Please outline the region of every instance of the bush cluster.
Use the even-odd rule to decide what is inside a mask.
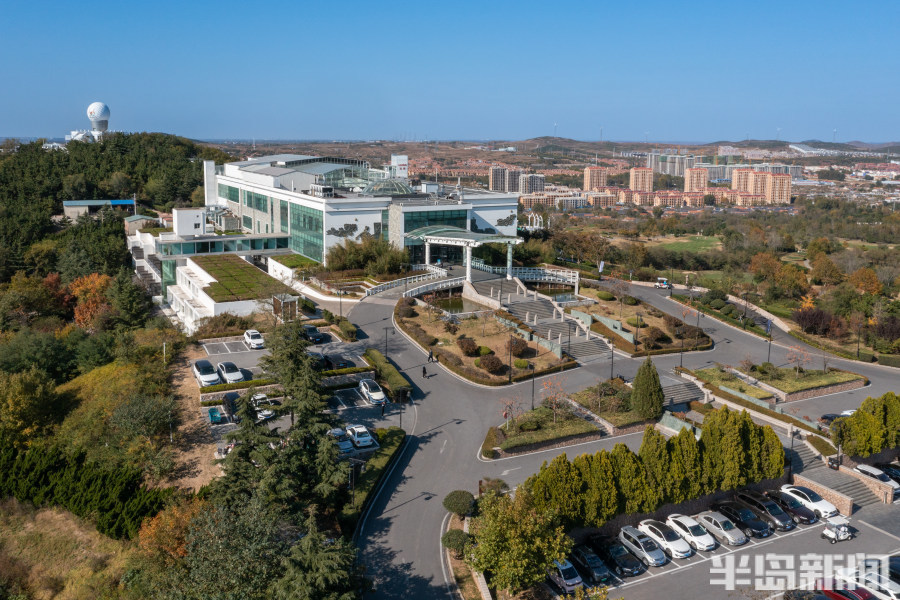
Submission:
[[[831,437],[836,446],[842,446],[845,453],[851,456],[866,457],[886,449],[900,447],[900,398],[894,392],[889,392],[880,397],[868,397],[853,415],[835,420],[831,427]]]
[[[69,456],[59,449],[34,447],[24,452],[19,452],[8,446],[0,450],[0,496],[13,496],[23,502],[29,502],[37,506],[51,505],[60,506],[81,517],[95,519],[98,532],[113,538],[133,538],[137,533],[144,518],[154,516],[163,506],[172,493],[172,489],[144,488],[140,471],[124,468],[111,469],[87,462],[83,454]]]
[[[479,361],[479,366],[492,374],[497,374],[503,369],[504,363],[496,355],[491,354],[480,357]]]
[[[474,502],[474,497],[472,493],[465,490],[456,490],[449,493],[443,500],[443,507],[449,512],[460,517],[466,516],[472,509]]]
[[[601,290],[597,292],[598,299],[605,301],[610,301],[615,300],[615,296],[607,290]]]
[[[338,320],[337,323],[338,327],[345,338],[350,341],[356,341],[358,330],[356,326],[352,323],[345,317]]]
[[[462,336],[456,340],[456,343],[462,353],[467,356],[473,356],[477,354],[479,350],[479,346],[474,339]]]
[[[528,349],[528,345],[526,341],[519,337],[512,337],[507,341],[506,346],[507,350],[515,357],[522,357]]]
[[[369,348],[364,352],[364,356],[376,371],[377,376],[381,379],[392,394],[396,394],[400,389],[410,389],[412,386],[408,379],[392,364],[386,359],[382,353],[373,348]]]
[[[514,362],[514,367],[517,369],[526,369],[530,366],[528,360],[519,358],[521,359],[516,359]]]
[[[419,324],[414,322],[412,323],[403,323],[402,326],[414,339],[418,343],[424,347],[427,348],[437,343],[437,338],[425,331]]]
[[[478,355],[482,357],[488,355],[493,354],[493,350],[486,346],[479,346],[478,349]]]
[[[400,318],[413,318],[417,316],[417,312],[411,307],[407,305],[408,306],[400,306],[397,313]]]
[[[633,306],[637,305],[641,302],[636,298],[634,297],[629,295],[625,295],[623,299],[623,303],[626,305]]]

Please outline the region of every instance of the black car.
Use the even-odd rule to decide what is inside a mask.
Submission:
[[[831,413],[827,413],[822,415],[819,419],[819,421],[822,425],[829,428],[836,419],[841,418],[841,414]]]
[[[643,568],[642,563],[630,553],[621,543],[616,540],[595,537],[590,540],[590,544],[595,551],[610,569],[619,577],[633,576],[641,573]]]
[[[326,369],[333,370],[353,367],[354,364],[340,355],[334,354],[329,354],[324,356],[324,358],[326,365]]]
[[[770,536],[772,532],[767,523],[761,520],[749,509],[734,502],[727,501],[713,504],[711,510],[719,512],[730,520],[748,537],[764,538]]]
[[[900,465],[895,464],[891,463],[879,463],[874,465],[875,467],[880,469],[882,472],[895,482],[900,483]]]
[[[767,522],[770,528],[785,531],[793,529],[795,525],[791,518],[779,505],[759,492],[751,491],[740,491],[735,496],[736,500],[740,503],[751,509],[757,517]]]
[[[318,330],[315,326],[309,325],[305,325],[303,328],[303,337],[314,344],[319,344],[329,340],[328,335]]]
[[[804,506],[795,498],[778,490],[771,490],[766,492],[766,496],[773,501],[789,515],[795,523],[809,524],[814,523],[818,520],[814,512]]]
[[[573,548],[571,555],[571,559],[574,565],[580,569],[581,573],[588,582],[595,584],[599,584],[606,583],[611,577],[611,573],[607,567],[595,552],[585,545],[580,545]]]

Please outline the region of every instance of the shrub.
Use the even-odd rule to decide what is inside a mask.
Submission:
[[[647,323],[642,319],[638,321],[637,317],[630,317],[625,320],[627,324],[633,327],[640,328],[647,327]]]
[[[301,310],[306,313],[310,314],[315,313],[316,309],[315,303],[307,298],[301,297],[299,302]]]
[[[357,333],[357,327],[344,317],[338,324],[340,330],[344,337],[351,341],[356,341]]]
[[[502,438],[502,432],[496,427],[490,427],[486,435],[481,449],[481,453],[483,457],[490,459],[496,458],[496,451],[493,449],[498,446]]]
[[[473,339],[462,336],[456,340],[457,345],[462,353],[467,356],[472,356],[479,352],[479,347]]]
[[[603,290],[597,291],[597,297],[601,300],[606,301],[610,301],[615,300],[615,296],[610,292]]]
[[[456,490],[451,492],[444,498],[443,503],[444,508],[449,512],[461,517],[467,515],[471,510],[474,500],[473,494],[465,490]]]
[[[456,559],[458,559],[462,557],[466,545],[470,536],[462,530],[458,529],[451,529],[444,534],[441,539],[442,546],[453,552]]]
[[[331,324],[335,322],[335,318],[334,314],[330,311],[326,309],[322,309],[322,316],[325,321],[329,324]]]
[[[520,359],[522,358],[514,360],[514,365],[516,369],[527,369],[529,365],[528,361],[525,359]]]
[[[641,339],[648,347],[655,348],[661,344],[671,342],[671,338],[665,334],[662,330],[656,327],[650,327],[642,334]]]
[[[735,312],[736,310],[733,304],[726,304],[720,311],[723,315],[728,316],[732,316]]]
[[[415,298],[411,297],[404,299],[404,302],[406,305],[412,307],[417,305]]]
[[[725,301],[727,298],[727,294],[720,290],[708,290],[701,298],[701,303],[705,304],[709,304],[713,301],[719,299]]]
[[[478,348],[478,352],[479,356],[485,356],[489,355],[494,353],[493,352],[489,347],[485,346],[479,346]]]
[[[479,366],[490,373],[495,374],[499,372],[504,366],[503,362],[496,356],[491,354],[484,356],[479,359]]]
[[[663,317],[664,324],[667,329],[671,332],[677,336],[679,330],[684,324],[682,320],[676,317],[671,315],[665,314]]]
[[[459,327],[451,321],[445,321],[444,324],[444,331],[454,336],[458,331]]]
[[[521,431],[536,431],[541,428],[539,420],[533,419],[525,420],[518,424],[518,429]]]
[[[435,356],[440,363],[453,367],[460,367],[463,363],[461,358],[455,354],[443,349],[437,349],[435,352]]]
[[[709,304],[710,307],[716,310],[721,310],[727,304],[725,300],[717,298],[717,299],[712,300]]]
[[[511,352],[514,357],[521,357],[528,349],[528,344],[524,339],[517,337],[511,337],[506,344],[506,349]]]
[[[412,318],[418,315],[412,307],[408,306],[401,306],[398,311],[398,316],[401,318]]]
[[[776,371],[776,367],[770,362],[763,362],[755,368],[760,373],[764,375],[773,375]]]
[[[633,306],[637,305],[641,302],[638,299],[632,296],[628,295],[626,295],[623,299],[623,303],[626,305]]]

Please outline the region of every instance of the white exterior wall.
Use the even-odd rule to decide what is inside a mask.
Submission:
[[[470,218],[474,218],[476,226],[480,229],[492,228],[500,234],[513,236],[516,234],[518,197],[494,198],[487,198],[483,199],[467,197],[466,202],[471,203]],[[498,225],[498,221],[508,218],[513,215],[512,224],[504,226]]]
[[[271,257],[267,257],[267,271],[270,276],[287,284],[294,279],[294,270],[278,262]]]
[[[382,208],[378,207],[377,209],[367,208],[336,210],[326,210],[323,214],[323,222],[325,234],[324,239],[324,249],[326,253],[329,248],[336,245],[342,244],[344,239],[359,240],[361,235],[367,231],[374,236],[376,222],[380,225]],[[329,234],[329,231],[339,232],[347,225],[356,225],[356,230],[345,236]]]
[[[173,230],[175,235],[183,237],[205,234],[206,212],[206,208],[173,208]]]

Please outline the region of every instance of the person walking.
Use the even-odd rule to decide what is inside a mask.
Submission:
[[[381,416],[383,417],[385,413],[385,409],[386,401],[381,403]]]
[[[423,378],[427,378],[427,371],[426,366],[423,365],[422,372],[422,374]]]
[[[434,355],[433,350],[430,349],[429,352],[428,357],[428,361],[429,363],[434,362]]]

